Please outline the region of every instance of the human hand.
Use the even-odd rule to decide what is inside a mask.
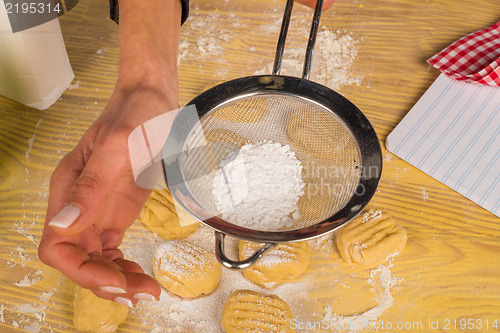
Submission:
[[[62,159],[51,177],[49,203],[46,218],[45,228],[39,248],[39,257],[45,263],[59,270],[80,286],[90,289],[98,296],[130,305],[135,304],[140,299],[151,300],[159,298],[161,291],[159,284],[151,277],[145,274],[138,264],[124,259],[122,252],[118,249],[125,232],[139,214],[151,191],[137,186],[134,180],[128,152],[128,136],[131,131],[145,121],[170,110],[177,108],[177,99],[150,89],[139,89],[131,93],[116,92],[99,118],[86,132],[74,150]]]
[[[151,191],[140,188],[135,182],[129,154],[128,137],[133,130],[152,118],[178,108],[178,93],[176,65],[182,7],[179,1],[149,0],[120,0],[120,66],[115,90],[102,114],[85,133],[75,149],[62,159],[51,177],[49,200],[44,231],[39,247],[39,257],[45,263],[59,270],[80,286],[90,289],[98,296],[131,306],[140,300],[157,300],[162,290],[158,283],[144,272],[138,264],[124,259],[123,254],[118,248],[128,227],[134,222]]]

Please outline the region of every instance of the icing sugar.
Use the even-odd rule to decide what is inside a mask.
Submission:
[[[298,208],[297,203],[300,197],[304,193],[303,189],[305,185],[301,177],[302,165],[288,145],[283,146],[279,143],[267,141],[254,144],[247,144],[241,147],[238,153],[230,155],[226,160],[222,161],[221,166],[214,177],[212,190],[217,208],[221,212],[222,218],[234,224],[252,229],[263,230],[275,230],[287,225],[290,221],[289,215],[294,213]]]

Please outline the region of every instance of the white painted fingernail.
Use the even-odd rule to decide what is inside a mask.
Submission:
[[[122,294],[127,293],[127,291],[123,289],[118,287],[108,286],[102,286],[98,288],[100,289],[99,290],[110,293],[118,294]]]
[[[133,304],[131,300],[123,297],[116,297],[114,300],[114,301],[129,307],[129,308],[133,308]]]
[[[67,228],[73,224],[80,215],[82,210],[78,207],[73,205],[66,205],[49,223],[49,225],[61,228]]]
[[[154,301],[157,299],[154,296],[148,293],[137,293],[133,295],[133,297],[140,300],[149,301]]]

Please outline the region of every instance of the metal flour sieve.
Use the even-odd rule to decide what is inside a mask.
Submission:
[[[368,203],[377,189],[382,169],[382,153],[376,133],[367,118],[354,104],[333,90],[308,80],[310,72],[313,50],[319,23],[323,1],[318,0],[314,13],[306,54],[302,79],[279,75],[287,32],[294,0],[287,0],[276,52],[273,74],[245,77],[220,84],[200,94],[187,105],[196,106],[195,116],[182,110],[176,118],[163,149],[163,168],[167,184],[173,196],[182,207],[199,220],[216,230],[216,255],[223,265],[230,268],[245,268],[257,261],[263,254],[278,243],[310,239],[334,230],[356,217]],[[302,178],[305,183],[304,193],[298,202],[300,216],[293,219],[291,223],[278,229],[255,230],[239,226],[236,221],[224,221],[215,204],[212,192],[212,182],[215,172],[224,166],[228,157],[237,155],[238,149],[245,144],[259,142],[267,140],[290,146],[303,166]],[[228,258],[224,251],[224,235],[266,244],[244,261],[235,261]]]

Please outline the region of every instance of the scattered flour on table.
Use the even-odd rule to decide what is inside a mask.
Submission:
[[[96,52],[96,54],[101,55],[103,55],[104,52],[109,50],[106,48],[99,48]],[[78,80],[77,82],[79,82]]]
[[[310,285],[307,281],[284,284],[270,291],[262,288],[246,280],[240,271],[223,268],[220,284],[214,292],[209,295],[193,299],[182,299],[163,290],[159,302],[141,302],[132,311],[132,315],[136,318],[141,318],[142,322],[146,327],[151,327],[150,332],[155,333],[164,332],[167,326],[171,333],[197,332],[222,333],[221,320],[221,311],[224,303],[233,291],[243,289],[250,289],[268,295],[274,294],[279,296],[289,304],[297,319],[303,321],[307,319],[301,315],[308,313],[303,307],[299,298],[306,298]],[[125,235],[124,244],[132,243],[122,249],[126,258],[136,261],[143,267],[146,273],[152,274],[152,264],[155,250],[158,245],[165,241],[147,230],[143,230],[133,237]],[[202,225],[197,231],[184,240],[197,245],[205,250],[213,252],[215,244],[214,230]],[[226,236],[226,250],[229,257],[237,257],[236,247],[238,241]],[[143,263],[152,263],[147,268]],[[140,243],[137,242],[137,237],[140,237]]]
[[[424,187],[421,187],[422,195],[423,200],[427,200],[429,196],[427,193],[427,192]]]
[[[360,85],[363,81],[363,75],[352,73],[352,66],[357,57],[358,48],[357,45],[358,41],[353,37],[353,35],[345,30],[332,31],[323,26],[318,33],[314,51],[310,77],[314,81],[335,90],[339,89],[342,85]],[[285,50],[282,66],[281,74],[290,76],[301,77],[303,68],[304,48],[291,46]],[[271,74],[273,64],[269,63],[266,67],[255,72],[256,75]],[[303,35],[307,35],[307,31],[304,27]]]
[[[212,193],[218,210],[221,214],[222,218],[234,224],[256,230],[276,230],[294,222],[289,216],[298,210],[297,203],[300,197],[304,193],[303,189],[305,185],[301,177],[302,165],[288,145],[283,146],[279,143],[265,141],[254,144],[245,144],[238,152],[232,153],[221,164],[221,168],[217,170],[213,179]]]
[[[296,282],[284,283],[271,290],[264,289],[246,280],[241,272],[236,270],[223,269],[220,284],[212,294],[194,299],[182,299],[167,292],[163,291],[159,302],[140,302],[132,312],[133,318],[139,318],[146,327],[150,327],[150,332],[155,333],[165,332],[165,326],[173,333],[195,332],[222,333],[221,320],[221,310],[229,295],[234,291],[244,289],[253,290],[268,295],[277,295],[289,304],[297,322],[322,321],[329,322],[333,328],[342,325],[348,329],[331,330],[331,332],[358,332],[373,325],[378,319],[393,303],[392,289],[398,285],[400,279],[393,277],[390,270],[392,266],[392,261],[388,264],[380,265],[370,271],[366,281],[376,296],[377,305],[365,312],[352,315],[342,315],[334,313],[330,306],[322,304],[317,300],[311,299],[311,295],[325,287],[324,282],[317,282],[314,274],[325,274],[320,271],[316,273],[307,272]],[[125,248],[122,249],[126,258],[136,261],[141,265],[148,274],[152,275],[152,266],[155,249],[165,240],[146,230],[140,230],[132,235],[126,235],[124,241]],[[213,229],[201,225],[197,231],[184,240],[199,246],[208,251],[214,252],[215,240]],[[322,254],[333,251],[333,236],[329,234],[308,241],[313,251]],[[229,258],[237,258],[237,240],[226,236],[226,250]],[[336,280],[332,280],[333,286],[338,283],[342,284],[341,276]],[[297,329],[297,333],[309,331]]]
[[[182,29],[187,32],[182,35],[188,38],[192,36],[197,36],[195,40],[190,42],[186,39],[181,39],[179,45],[178,61],[176,65],[180,66],[185,61],[196,59],[200,59],[217,62],[221,61],[218,56],[224,52],[225,46],[233,39],[234,31],[223,28],[223,26],[218,22],[224,19],[224,16],[219,14],[218,12],[214,12],[207,14],[200,13],[195,5],[190,11],[190,19],[185,22]]]
[[[44,117],[41,117],[37,122],[35,126],[34,132],[31,138],[29,139],[28,140],[28,148],[26,152],[25,151],[25,156],[28,161],[30,161],[30,158],[29,158],[37,132],[38,129]],[[29,170],[28,173],[29,175]]]
[[[360,85],[363,79],[362,75],[352,73],[352,65],[357,56],[357,42],[351,34],[341,30],[334,32],[324,28],[323,31],[318,32],[316,48],[315,52],[316,56],[316,64],[313,64],[311,77],[318,82],[323,84],[333,89],[337,89],[346,84]]]
[[[37,324],[39,324],[44,320],[46,315],[45,311],[48,307],[44,305],[38,305],[27,303],[29,304],[22,304],[17,306],[17,311],[24,314],[29,315],[35,316],[35,317],[39,323]]]
[[[177,66],[181,66],[180,65],[183,59],[187,57],[189,53],[189,42],[186,40],[182,40],[179,45],[179,49],[177,62]]]
[[[31,333],[46,332],[52,332],[55,330],[52,326],[45,323],[48,309],[50,305],[50,298],[54,295],[55,291],[42,292],[40,295],[34,302],[17,305],[9,305],[7,304],[0,306],[0,322],[7,322],[4,314],[7,309],[10,311],[10,315],[15,316],[16,320],[13,320],[9,323],[16,328],[22,327],[23,331]]]
[[[80,82],[78,79],[75,83],[71,84],[70,85],[68,88],[68,90],[71,90],[79,88],[80,84]],[[98,54],[100,54],[99,52]]]
[[[31,276],[31,274],[26,274],[20,281],[16,282],[14,282],[14,285],[21,287],[27,287],[33,285],[42,280],[43,272],[44,271],[38,270],[33,274],[36,276]]]
[[[0,305],[0,322],[4,322],[5,323],[6,321],[4,315],[4,313],[6,306],[7,305],[4,304]]]
[[[389,152],[386,152],[384,156],[384,161],[388,162],[394,160],[396,160],[396,156]]]
[[[227,17],[224,13],[217,11],[205,12],[195,5],[190,12],[190,18],[184,25],[179,47],[178,66],[191,64],[193,60],[204,60],[198,69],[201,74],[205,72],[205,68],[212,68],[211,79],[218,81],[226,80],[237,76],[271,74],[274,61],[274,53],[280,30],[282,17],[282,8],[274,8],[268,12],[270,18],[264,23],[256,24],[255,20],[249,20],[234,21],[232,27],[227,28]],[[317,35],[311,71],[311,79],[332,89],[336,90],[345,85],[360,85],[368,81],[363,74],[354,72],[352,68],[358,54],[358,42],[363,39],[344,29],[333,31],[322,25]],[[311,21],[311,11],[297,7],[293,14],[284,54],[281,74],[286,75],[301,77],[305,52]],[[236,60],[232,63],[227,61],[225,55],[229,53],[237,54],[241,52],[249,53],[251,57],[255,56],[255,63],[243,64]],[[269,40],[273,40],[272,46],[262,50],[261,46],[252,40]],[[234,68],[238,68],[239,75],[230,74]],[[246,38],[249,30],[253,38]],[[241,72],[245,64],[247,72]],[[244,36],[244,41],[236,41]],[[236,15],[230,15],[231,21]]]
[[[12,254],[17,253],[19,256],[21,260],[21,265],[22,267],[26,267],[26,261],[29,260],[27,256],[26,255],[25,250],[23,247],[19,246],[17,246],[14,253],[14,251],[8,251]]]
[[[18,299],[0,305],[0,321],[9,327],[13,327],[31,333],[61,331],[60,325],[53,326],[47,321],[48,309],[55,303],[50,299],[58,289],[46,290],[40,290],[41,286],[33,287],[47,277],[48,272],[45,267],[41,268],[36,253],[41,234],[41,225],[43,225],[44,213],[35,208],[32,210],[33,202],[46,202],[48,197],[49,179],[50,174],[43,173],[40,177],[35,167],[32,173],[36,176],[29,178],[30,173],[26,170],[26,179],[25,183],[39,189],[36,193],[26,193],[21,204],[23,211],[9,230],[10,233],[23,235],[26,239],[18,241],[11,246],[0,250],[8,255],[8,259],[6,269],[16,268],[15,274],[21,273],[25,274],[11,282],[15,288],[28,288],[28,291],[21,291]],[[14,304],[23,298],[27,292],[34,298],[28,303]],[[35,126],[36,131],[44,119],[40,118]],[[56,286],[59,287],[61,281],[57,281]],[[29,155],[25,157],[29,160]]]

